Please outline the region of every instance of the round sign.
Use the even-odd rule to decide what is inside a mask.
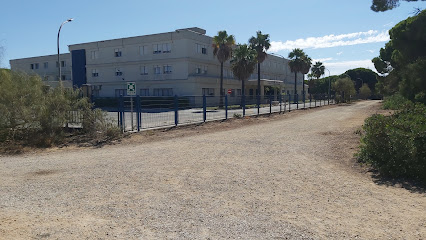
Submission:
[[[228,89],[228,94],[231,94],[232,93],[232,89]]]

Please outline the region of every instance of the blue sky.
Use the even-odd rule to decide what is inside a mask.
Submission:
[[[0,17],[0,44],[4,49],[3,57],[0,66],[8,68],[10,59],[55,54],[57,32],[61,23],[68,18],[75,18],[73,22],[67,24],[62,28],[60,49],[62,53],[68,51],[67,45],[86,42],[172,31],[176,29],[196,26],[207,30],[207,35],[214,36],[219,30],[226,30],[235,36],[238,43],[244,43],[259,30],[270,35],[272,47],[269,51],[285,56],[295,47],[303,48],[308,55],[315,60],[321,60],[332,75],[342,73],[348,69],[359,67],[368,67],[374,70],[371,59],[379,54],[379,50],[388,40],[388,30],[400,21],[412,15],[415,7],[426,9],[426,2],[402,2],[400,7],[383,13],[376,13],[370,10],[371,0],[304,0],[224,1],[220,0],[212,1],[191,0],[169,1],[112,0],[60,1],[9,0],[2,3],[2,13]]]

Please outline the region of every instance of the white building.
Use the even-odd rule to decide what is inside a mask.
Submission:
[[[146,96],[200,96],[204,94],[211,96],[219,96],[220,72],[220,64],[213,54],[212,37],[205,35],[206,31],[199,28],[188,28],[164,33],[77,44],[69,46],[70,54],[64,54],[60,57],[66,62],[63,72],[66,80],[72,79],[72,86],[90,85],[93,95],[100,97],[114,97],[126,94],[126,82],[135,82],[139,96]],[[290,71],[287,59],[268,54],[266,59],[261,65],[261,95],[265,94],[265,87],[274,85],[274,93],[282,92],[288,94],[294,94],[294,74]],[[55,77],[55,55],[30,58],[10,60],[12,70],[19,70],[38,74],[50,84],[50,80]],[[233,77],[229,61],[224,66],[224,91],[232,90],[231,96],[241,95],[241,82]],[[257,82],[257,69],[246,85],[246,95],[256,96]],[[298,73],[297,88],[300,95],[302,87],[302,75]],[[40,71],[44,62],[48,62],[48,71]],[[30,68],[36,63],[40,64],[38,69]],[[69,78],[70,66],[72,70]]]
[[[45,84],[53,87],[57,86],[59,82],[58,59],[57,60],[58,55],[48,55],[46,56],[34,57],[19,59],[10,60],[11,70],[18,71],[22,71],[31,74],[37,74],[41,77]],[[61,78],[65,87],[73,87],[72,81],[71,74],[72,65],[70,52],[64,54],[60,54],[61,68]]]

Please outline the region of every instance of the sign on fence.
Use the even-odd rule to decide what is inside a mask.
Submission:
[[[136,94],[136,87],[135,82],[127,82],[127,95],[130,96],[135,96]]]

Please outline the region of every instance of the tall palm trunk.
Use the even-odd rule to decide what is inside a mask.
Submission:
[[[260,106],[260,100],[261,92],[260,77],[260,64],[258,61],[258,85],[257,83],[258,87],[257,85],[258,92],[256,98],[257,96],[257,101],[258,115],[260,110],[260,108],[259,110]]]
[[[305,102],[305,89],[304,78],[305,74],[301,73],[304,75],[302,75],[303,77],[302,84],[303,88],[302,92],[303,102]]]
[[[241,102],[241,106],[243,109],[243,116],[245,116],[245,83],[243,79],[242,82],[242,91]]]
[[[221,62],[221,66],[220,79],[220,96],[219,107],[222,108],[223,108],[223,99],[224,95],[223,86],[223,62]]]
[[[294,91],[294,103],[296,103],[297,99],[296,98],[297,94],[296,96],[297,92],[297,71],[295,71],[295,83],[294,88],[295,86]]]

